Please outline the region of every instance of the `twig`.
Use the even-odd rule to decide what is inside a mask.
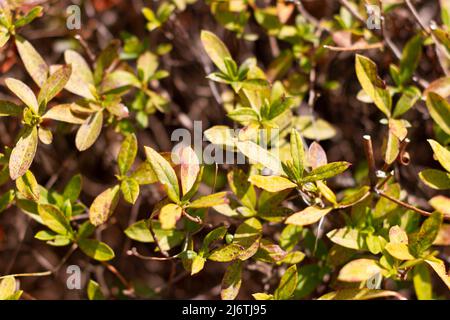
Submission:
[[[168,261],[177,258],[177,256],[159,257],[149,256],[145,256],[141,254],[136,250],[138,249],[134,247],[127,251],[127,254],[130,256],[134,256],[144,260],[161,261]]]
[[[374,189],[377,183],[376,169],[374,156],[372,142],[370,135],[364,135],[363,138],[364,148],[367,161],[368,162],[369,174],[370,185],[372,190]]]
[[[409,9],[413,15],[415,19],[423,30],[427,35],[431,35],[430,31],[429,31],[420,17],[419,13],[417,11],[413,5],[410,0],[405,0],[405,2]]]
[[[203,222],[201,218],[197,216],[195,216],[195,217],[189,214],[184,210],[183,210],[182,214],[189,220],[199,224],[203,224]]]
[[[429,217],[432,213],[421,209],[411,205],[398,199],[396,199],[390,196],[382,191],[376,190],[377,194],[381,195],[380,196],[385,198],[395,203],[408,209],[416,212],[424,216]],[[446,220],[450,220],[450,217],[444,215],[444,219]]]
[[[128,295],[134,295],[134,289],[130,282],[128,282],[122,274],[112,265],[108,263],[103,261],[102,263],[109,271],[115,275],[118,279],[127,289],[124,293]]]

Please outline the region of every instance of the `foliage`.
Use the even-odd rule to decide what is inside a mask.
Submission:
[[[172,263],[173,273],[182,268],[189,277],[213,270],[222,275],[220,298],[229,299],[251,296],[257,300],[405,298],[399,291],[410,290],[406,298],[439,299],[449,297],[450,283],[442,247],[449,245],[450,199],[445,191],[450,189],[450,82],[449,7],[441,0],[439,23],[424,27],[422,21],[410,20],[418,27],[399,51],[386,32],[366,29],[364,1],[339,2],[333,15],[318,19],[310,15],[301,2],[268,1],[265,7],[254,1],[167,1],[159,2],[140,11],[148,34],[166,35],[168,42],[123,32],[120,39],[109,39],[97,55],[83,39],[80,45],[65,46],[60,65],[36,49],[24,32],[48,7],[25,8],[13,1],[2,3],[0,15],[0,48],[16,51],[28,76],[21,80],[6,74],[3,82],[12,94],[0,101],[0,116],[17,125],[17,130],[8,127],[13,138],[0,155],[0,215],[5,216],[16,208],[31,220],[35,239],[54,247],[67,247],[61,265],[39,276],[55,273],[72,255],[82,252],[84,261],[109,269],[120,281],[120,293],[104,287],[105,281],[90,279],[85,289],[88,300],[124,297],[148,297],[132,274],[127,274],[133,281],[127,281],[114,266],[125,253],[155,264]],[[210,163],[194,141],[160,153],[162,145],[154,142],[175,122],[193,130],[192,120],[175,93],[165,89],[167,80],[196,92],[194,79],[183,84],[171,63],[183,56],[183,52],[171,52],[178,42],[167,36],[191,10],[204,6],[220,28],[210,30],[210,24],[201,25],[190,45],[207,72],[201,80],[212,93],[206,108],[217,103],[227,119],[209,124],[204,134],[208,147],[214,147],[216,162]],[[112,159],[106,177],[96,182],[71,169],[71,177],[53,186],[40,171],[47,156],[58,157],[56,149],[64,140],[77,157],[90,156],[90,170],[96,171],[100,150]],[[332,124],[316,108],[320,92],[326,94],[355,81],[352,103],[365,112],[363,130],[355,123],[349,129]],[[352,63],[348,78],[331,79],[335,75],[320,66],[336,53],[350,55]],[[0,299],[20,299],[17,279],[30,273],[0,276]],[[263,45],[270,59],[240,54],[232,41],[248,46]],[[402,1],[387,1],[382,13],[390,19],[405,7]],[[341,132],[351,130],[346,136],[358,140],[356,158],[350,155]],[[223,149],[244,163],[226,163],[216,160]],[[427,63],[439,66],[425,81],[421,75]],[[253,287],[258,269],[266,278]],[[384,279],[377,288],[371,282],[378,276]],[[350,110],[339,113],[356,121]],[[139,254],[137,247],[145,249],[150,255]],[[63,165],[53,178],[58,181]],[[115,236],[103,237],[111,229]],[[155,141],[146,137],[151,130]],[[128,238],[120,243],[119,234]]]

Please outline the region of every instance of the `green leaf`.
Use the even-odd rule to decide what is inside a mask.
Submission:
[[[13,201],[15,197],[15,195],[14,190],[10,190],[1,195],[0,198],[0,213],[7,209]]]
[[[246,107],[244,108],[237,108],[227,113],[227,116],[231,119],[242,124],[246,124],[253,121],[256,122],[259,120],[259,116],[257,112],[251,108]]]
[[[290,224],[298,226],[303,226],[312,224],[317,222],[323,217],[329,213],[332,209],[332,208],[321,209],[311,206],[299,212],[297,212],[287,218],[285,222],[286,224]]]
[[[242,280],[241,276],[243,264],[239,259],[228,266],[223,277],[221,287],[221,296],[222,300],[234,300],[237,296],[239,292],[241,286]]]
[[[229,262],[237,259],[241,253],[243,249],[241,245],[234,243],[227,245],[217,249],[212,252],[208,257],[208,259],[213,261],[220,262]]]
[[[272,170],[274,174],[278,174],[278,173],[282,172],[280,160],[273,155],[268,151],[255,143],[251,141],[240,141],[236,143],[238,150],[253,162],[261,164],[266,167]]]
[[[290,139],[290,151],[293,161],[294,166],[296,169],[300,179],[303,175],[303,172],[305,167],[306,159],[304,147],[302,138],[297,130],[293,129],[292,128]]]
[[[436,211],[431,214],[422,224],[420,230],[416,233],[412,234],[410,238],[410,243],[409,247],[414,256],[418,257],[426,250],[432,245],[437,236],[439,232],[440,227],[443,221],[443,213]]]
[[[283,190],[295,188],[298,186],[289,180],[283,177],[277,176],[270,176],[252,175],[249,180],[252,184],[259,188],[263,189],[269,192],[279,192]]]
[[[189,208],[196,208],[194,209],[203,208],[208,208],[228,203],[227,194],[229,193],[225,192],[221,192],[217,193],[201,197],[195,200],[189,204]]]
[[[33,92],[26,84],[19,80],[11,78],[6,78],[5,81],[6,86],[22,101],[36,114],[38,114],[39,108],[39,106],[35,96]]]
[[[112,40],[107,47],[102,50],[95,63],[94,78],[94,82],[96,85],[100,84],[103,78],[106,69],[110,67],[113,62],[118,58],[118,53],[119,45],[118,40]]]
[[[400,69],[399,80],[400,84],[402,84],[409,80],[413,75],[419,63],[421,57],[423,40],[421,35],[419,34],[409,40],[402,51],[402,55],[400,63]]]
[[[90,300],[105,300],[105,298],[98,283],[90,279],[88,285],[87,292],[89,301]]]
[[[43,7],[41,6],[37,6],[33,8],[27,13],[27,14],[16,20],[14,24],[16,28],[18,28],[26,25],[31,23],[36,17],[40,16],[43,10]]]
[[[428,141],[432,148],[435,156],[442,166],[450,173],[450,151],[445,148],[437,142],[434,140],[430,139],[426,140]]]
[[[242,223],[236,230],[233,240],[233,244],[237,244],[241,247],[241,251],[238,258],[241,260],[246,260],[253,256],[257,251],[259,247],[261,236],[262,238],[262,225],[260,221],[256,218],[249,218]]]
[[[86,118],[84,118],[76,114],[75,114],[71,111],[73,107],[72,104],[60,104],[62,105],[58,105],[54,106],[45,113],[42,117],[44,119],[50,119],[63,122],[74,124],[83,124],[86,122]]]
[[[38,104],[44,103],[46,105],[50,101],[64,88],[68,81],[72,72],[72,68],[71,65],[64,65],[58,68],[42,85],[40,92],[38,96]]]
[[[98,261],[107,261],[113,259],[115,256],[114,251],[106,244],[97,240],[89,239],[80,239],[78,242],[80,249],[88,256]]]
[[[65,199],[69,199],[73,203],[77,201],[82,189],[82,178],[80,174],[76,174],[78,175],[73,176],[70,180],[65,187],[63,192],[63,196]]]
[[[442,190],[450,189],[450,174],[440,170],[431,169],[427,169],[419,173],[419,176],[422,181],[428,186],[435,189]]]
[[[438,94],[433,92],[428,92],[426,103],[431,116],[433,119],[445,133],[450,134],[450,104],[443,97]]]
[[[118,156],[118,161],[119,173],[124,176],[130,169],[136,157],[137,153],[138,145],[136,137],[134,134],[128,134],[125,138],[121,145],[121,147]]]
[[[231,55],[225,45],[216,35],[211,32],[202,29],[201,34],[201,40],[204,48],[210,58],[220,71],[227,74],[227,69],[225,65],[225,58],[232,59]]]
[[[147,220],[141,220],[131,225],[124,231],[127,236],[131,239],[141,242],[146,243],[150,243],[154,242],[154,239],[150,231]]]
[[[433,295],[432,294],[431,276],[428,268],[425,263],[420,263],[414,267],[413,272],[413,281],[416,295],[419,300],[431,300]]]
[[[23,176],[19,177],[16,181],[16,186],[19,193],[26,199],[38,202],[40,195],[40,188],[32,172],[28,170]]]
[[[139,185],[136,180],[135,180],[131,178],[126,178],[128,179],[124,179],[121,183],[121,190],[126,201],[131,204],[135,204],[136,201],[139,195],[140,190]]]
[[[108,218],[112,215],[117,205],[119,199],[118,194],[119,196],[119,186],[115,186],[114,188],[109,188],[96,197],[90,207],[89,212],[89,217],[90,221],[94,226],[98,226],[106,222]]]
[[[69,222],[65,216],[56,206],[48,204],[38,204],[38,212],[43,222],[48,228],[61,235],[67,236],[73,233],[72,227],[71,227]]]
[[[87,119],[83,125],[81,125],[77,133],[75,142],[76,146],[79,151],[84,151],[91,147],[95,143],[101,132],[103,123],[103,111],[98,111],[93,114]]]
[[[209,250],[209,246],[212,242],[223,239],[227,232],[227,227],[223,226],[215,229],[209,232],[205,237],[201,248],[199,252],[199,256],[204,256]]]
[[[38,140],[37,127],[26,127],[23,132],[13,150],[12,150],[9,162],[9,166],[10,176],[12,180],[16,180],[16,179],[24,174],[28,170],[32,163],[37,149]]]
[[[21,59],[24,64],[25,68],[38,86],[41,87],[47,79],[49,72],[49,68],[48,66],[41,56],[35,49],[28,41],[21,37],[16,36],[16,40],[15,42]]]
[[[70,78],[65,87],[65,89],[75,94],[80,96],[91,100],[95,99],[92,93],[90,88],[94,86],[94,78],[91,70],[89,66],[85,60],[80,54],[75,51],[71,50],[65,50],[64,56],[66,64],[70,64],[72,67],[72,72]]]
[[[301,180],[302,183],[313,182],[319,180],[323,180],[331,178],[343,172],[348,169],[351,165],[350,163],[343,161],[339,162],[332,162],[314,169],[310,172],[305,175]]]
[[[359,81],[364,91],[374,102],[377,107],[389,118],[391,114],[391,108],[392,100],[385,83],[378,75],[377,70],[377,66],[373,61],[366,57],[357,54],[355,63],[356,73]]]
[[[396,104],[393,115],[394,118],[398,118],[412,108],[421,96],[421,94],[420,90],[415,87],[412,87],[412,86],[405,89]]]
[[[159,182],[163,184],[166,188],[168,196],[172,201],[178,203],[180,200],[180,193],[177,176],[176,176],[175,172],[167,160],[166,160],[157,152],[153,149],[149,147],[145,147],[145,150],[148,162],[149,162],[154,172],[157,177]]]
[[[274,298],[277,300],[286,300],[290,298],[293,294],[297,286],[298,277],[296,265],[293,265],[287,269],[283,275],[277,288],[274,293]]]
[[[150,184],[154,183],[158,181],[158,179],[151,166],[147,161],[141,163],[131,175],[130,178],[132,178],[138,182],[138,184],[143,185]]]
[[[181,218],[182,212],[183,209],[179,206],[175,204],[171,203],[168,204],[161,208],[159,215],[159,220],[161,223],[161,228],[164,229],[171,229],[175,228],[177,221]]]
[[[22,114],[23,110],[21,107],[9,101],[0,101],[0,117],[7,116],[18,116]]]

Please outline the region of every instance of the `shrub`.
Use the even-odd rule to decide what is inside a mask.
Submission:
[[[144,8],[128,8],[128,1],[88,1],[81,12],[89,14],[80,31],[64,29],[66,1],[34,7],[20,1],[2,1],[0,20],[0,38],[4,83],[8,91],[0,101],[3,152],[0,156],[0,211],[1,299],[40,297],[35,284],[66,269],[64,280],[52,278],[50,286],[58,289],[41,297],[66,298],[64,286],[84,280],[79,298],[219,298],[211,289],[221,283],[221,299],[251,298],[263,300],[311,299],[449,298],[450,279],[444,262],[448,260],[450,201],[445,190],[450,189],[450,68],[450,8],[447,1],[420,3],[422,10],[437,9],[432,22],[425,21],[412,1],[317,1],[307,5],[299,1],[161,1]],[[83,270],[84,278],[76,280],[66,272],[74,264]],[[63,29],[56,39],[46,39],[52,25]],[[383,18],[375,16],[378,8]]]

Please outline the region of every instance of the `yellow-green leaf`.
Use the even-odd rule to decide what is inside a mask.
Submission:
[[[278,192],[287,189],[295,188],[297,185],[289,180],[283,177],[277,176],[268,176],[254,175],[249,178],[250,182],[257,187],[265,190],[269,192]]]
[[[12,180],[15,180],[19,177],[23,175],[28,170],[32,163],[36,152],[38,141],[38,135],[36,127],[26,127],[13,150],[12,150],[9,162],[9,166],[10,176]]]
[[[312,224],[317,222],[332,210],[332,208],[321,209],[311,206],[299,212],[297,212],[287,218],[285,222],[286,224],[290,224],[299,226],[303,226]]]
[[[163,158],[160,154],[153,149],[149,147],[145,147],[146,156],[148,161],[151,166],[153,171],[157,177],[159,182],[161,183],[166,187],[168,196],[172,201],[176,203],[180,201],[180,193],[179,189],[178,180],[174,170],[171,166],[169,162]]]
[[[159,215],[159,220],[161,224],[162,229],[171,229],[175,228],[177,221],[181,218],[182,212],[183,209],[179,206],[175,204],[170,203],[161,208]]]
[[[409,251],[408,245],[404,243],[389,243],[385,245],[385,250],[391,255],[395,258],[401,260],[414,260],[415,258]]]
[[[39,87],[43,85],[47,78],[49,73],[49,68],[48,66],[41,56],[31,44],[31,43],[21,37],[16,37],[16,46],[22,61],[26,69],[32,78]]]
[[[206,196],[201,197],[193,201],[189,206],[189,208],[207,208],[225,204],[228,203],[227,194],[229,193],[225,192],[220,192],[218,193],[217,193]]]
[[[32,172],[28,170],[23,176],[19,177],[16,181],[16,186],[19,193],[26,199],[38,202],[40,195],[40,188]]]
[[[79,129],[77,133],[75,143],[76,141],[76,146],[79,151],[84,151],[91,147],[95,142],[99,136],[101,132],[103,123],[103,115],[102,111],[98,111],[90,116],[85,122]]]
[[[118,161],[119,173],[124,176],[130,169],[136,157],[137,153],[138,145],[136,137],[134,134],[128,134],[125,138],[121,145],[121,147],[118,156]]]
[[[224,61],[226,57],[232,59],[231,55],[228,50],[224,43],[214,34],[210,31],[202,30],[201,35],[201,40],[204,48],[210,58],[220,71],[227,74],[227,69]]]
[[[182,190],[183,195],[187,194],[191,189],[194,185],[197,179],[198,173],[199,175],[200,169],[199,160],[194,150],[189,146],[185,146],[180,149],[179,157],[180,163],[180,175]]]
[[[431,276],[428,268],[425,263],[420,263],[414,267],[413,272],[413,281],[416,295],[419,300],[432,300],[432,293]]]
[[[213,261],[220,262],[229,262],[237,259],[241,253],[243,249],[241,245],[234,243],[227,245],[217,249],[213,251],[212,252],[208,257],[208,259]]]
[[[389,118],[391,114],[391,108],[392,100],[386,86],[385,82],[378,76],[377,71],[377,67],[375,63],[368,58],[361,55],[357,54],[355,64],[357,77],[364,91],[374,102],[377,107]]]
[[[429,139],[428,141],[432,148],[435,156],[442,166],[450,173],[450,151],[445,148],[437,142],[435,140]]]
[[[90,279],[88,285],[87,292],[89,301],[90,300],[104,300],[105,298],[98,283]]]
[[[445,267],[445,263],[442,260],[435,258],[431,259],[426,259],[425,262],[433,268],[433,269],[437,274],[444,282],[449,289],[450,291],[450,277],[447,272]]]
[[[50,119],[63,122],[74,124],[82,124],[86,122],[86,118],[84,118],[80,116],[75,114],[71,111],[72,109],[72,104],[60,104],[62,105],[57,105],[48,110],[42,117],[44,119]]]
[[[297,270],[296,265],[293,265],[287,269],[283,275],[277,288],[274,293],[274,299],[279,300],[286,300],[290,298],[293,294],[297,286],[298,278]]]
[[[280,160],[277,158],[267,150],[263,148],[257,144],[251,141],[240,141],[236,143],[238,150],[253,162],[261,164],[266,167],[272,170],[273,173],[276,174],[282,172]]]
[[[366,259],[362,258],[364,259],[359,259],[353,260],[348,263],[339,271],[338,280],[346,282],[359,282],[366,281],[375,275],[381,273],[381,269],[377,264],[376,260],[370,259]]]
[[[223,277],[221,287],[221,296],[222,300],[234,300],[237,296],[239,292],[241,286],[242,280],[241,275],[243,263],[239,259],[228,266]]]
[[[96,197],[90,207],[89,212],[89,217],[90,221],[94,226],[98,226],[106,222],[108,218],[112,215],[116,207],[118,202],[119,186],[115,186],[114,188],[109,188]]]
[[[446,172],[439,170],[431,169],[427,169],[419,173],[419,176],[422,181],[428,186],[435,189],[442,190],[450,189],[450,174]]]
[[[91,239],[80,239],[78,242],[80,249],[88,256],[98,261],[107,261],[113,259],[115,256],[114,251],[106,244],[97,240]]]
[[[48,228],[57,233],[61,235],[69,235],[73,232],[69,222],[65,216],[56,206],[48,204],[38,204],[38,212],[43,222]]]
[[[36,97],[33,92],[26,84],[19,80],[12,78],[8,78],[4,80],[6,85],[23,103],[24,101],[25,105],[32,109],[35,114],[38,114],[39,108],[38,102],[36,99]]]
[[[65,65],[58,68],[42,85],[40,92],[38,96],[38,102],[39,106],[42,103],[46,104],[56,96],[65,86],[70,77],[72,70],[71,65]]]
[[[350,163],[343,161],[338,162],[332,162],[316,168],[311,171],[304,176],[301,180],[302,183],[313,182],[319,180],[323,180],[331,178],[343,172],[348,169],[351,165]]]
[[[131,178],[126,178],[128,179],[124,179],[121,183],[121,190],[126,201],[131,204],[135,204],[136,201],[139,195],[140,190],[139,185],[136,180],[135,180]]]
[[[426,103],[431,116],[436,123],[445,133],[450,134],[450,104],[443,97],[438,94],[434,92],[428,92]]]
[[[70,78],[65,87],[65,89],[75,94],[88,99],[95,99],[91,91],[91,86],[94,86],[94,80],[92,72],[84,58],[80,54],[75,51],[71,50],[67,50],[64,54],[66,64],[70,64],[72,67],[72,72]]]

